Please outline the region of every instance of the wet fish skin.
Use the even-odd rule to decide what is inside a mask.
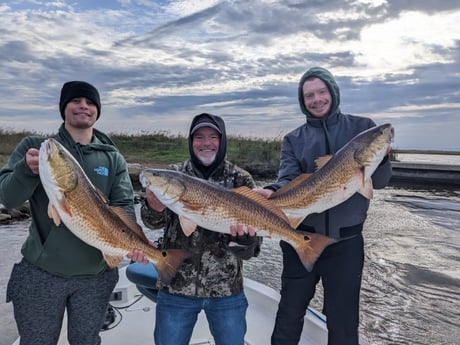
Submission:
[[[394,129],[390,123],[374,127],[362,132],[349,141],[344,147],[331,157],[320,158],[317,162],[320,168],[312,174],[305,174],[301,175],[269,196],[270,201],[283,210],[290,220],[292,225],[296,228],[309,214],[322,212],[335,206],[345,201],[357,192],[369,199],[373,197],[373,190],[371,176],[390,149],[394,136]]]
[[[295,249],[306,269],[311,271],[313,265],[325,247],[336,240],[322,235],[296,231],[290,224],[283,212],[275,207],[266,199],[246,187],[242,187],[230,190],[204,180],[190,176],[178,171],[159,169],[144,169],[140,175],[140,181],[142,185],[152,191],[161,202],[179,216],[182,229],[186,235],[190,235],[195,229],[197,225],[209,230],[230,234],[230,225],[242,224],[246,230],[249,225],[255,229],[258,236],[265,236],[278,238],[287,242]]]
[[[41,144],[39,156],[39,173],[42,184],[49,199],[48,214],[58,226],[62,221],[78,238],[101,251],[105,260],[110,267],[116,267],[121,261],[124,255],[135,249],[140,249],[155,265],[158,271],[160,280],[168,284],[174,276],[179,266],[190,254],[183,250],[159,250],[151,246],[139,225],[120,207],[110,207],[105,198],[92,184],[74,157],[55,139],[49,138]]]

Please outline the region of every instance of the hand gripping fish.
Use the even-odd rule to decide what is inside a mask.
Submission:
[[[394,134],[394,130],[391,124],[384,124],[364,131],[352,139],[333,156],[323,157],[317,160],[318,170],[312,174],[302,174],[274,193],[268,198],[271,202],[283,210],[290,220],[291,224],[295,229],[309,214],[322,212],[345,201],[357,192],[369,199],[373,197],[373,189],[371,176],[390,149]]]
[[[91,183],[76,160],[60,143],[53,139],[47,139],[41,144],[39,156],[39,173],[42,184],[49,199],[48,214],[58,226],[62,221],[72,233],[88,244],[100,250],[105,260],[110,267],[116,267],[127,253],[135,249],[140,249],[155,265],[158,271],[160,280],[168,284],[174,276],[179,266],[190,254],[185,250],[159,250],[150,245],[141,228],[121,207],[110,207],[105,198]]]
[[[296,231],[290,224],[283,212],[274,206],[265,198],[245,187],[228,190],[220,186],[198,178],[187,175],[178,171],[159,169],[144,169],[140,175],[140,181],[144,187],[152,191],[161,202],[179,216],[182,229],[186,235],[190,235],[198,225],[206,229],[218,232],[230,234],[230,225],[242,224],[246,230],[248,226],[252,226],[256,231],[256,235],[278,238],[287,242],[295,249],[306,269],[310,271],[318,257],[326,246],[336,241],[332,238],[317,234]]]

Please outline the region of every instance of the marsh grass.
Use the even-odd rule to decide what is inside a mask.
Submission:
[[[28,131],[16,132],[5,130],[0,128],[0,166],[3,167],[7,163],[9,156],[21,139],[29,135],[36,134]]]
[[[115,133],[109,133],[109,135],[124,156],[128,163],[136,163],[158,167],[164,167],[172,163],[183,161],[189,157],[188,146],[188,140],[186,136],[169,134],[169,132],[160,131],[149,134],[138,134],[134,135]],[[227,156],[229,160],[247,170],[256,177],[275,177],[278,169],[280,147],[281,141],[277,139],[270,140],[266,139],[242,137],[243,136],[228,136],[228,143]],[[23,137],[30,135],[38,135],[47,136],[47,134],[30,132],[27,131],[17,132],[0,129],[0,167],[6,164],[11,153]]]

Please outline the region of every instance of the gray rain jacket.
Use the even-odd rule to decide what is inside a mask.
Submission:
[[[168,209],[158,213],[144,204],[141,208],[141,216],[144,223],[148,228],[157,229],[164,228],[164,235],[160,243],[161,249],[184,248],[192,252],[192,257],[182,264],[169,286],[164,286],[160,280],[157,287],[164,289],[170,293],[196,297],[220,297],[233,295],[243,290],[243,264],[242,259],[248,259],[259,254],[262,241],[262,237],[253,237],[245,236],[237,237],[212,231],[199,227],[188,238],[184,234],[180,225],[178,216]],[[204,115],[222,131],[218,153],[213,166],[207,167],[200,164],[192,149],[192,137],[189,132],[189,149],[191,158],[185,162],[171,165],[170,169],[180,171],[188,175],[205,179],[229,189],[245,186],[255,188],[255,182],[249,173],[235,165],[225,159],[227,142],[224,122],[220,117],[208,114],[200,114],[193,119],[190,128]],[[230,241],[236,242],[239,246],[229,248]]]
[[[315,160],[319,157],[334,153],[344,146],[355,136],[361,132],[375,126],[375,122],[369,118],[343,114],[339,109],[340,99],[340,94],[338,86],[332,75],[326,70],[318,66],[307,71],[302,77],[299,83],[298,97],[301,110],[306,116],[306,123],[287,134],[283,139],[281,150],[280,165],[277,182],[264,187],[275,191],[303,173],[313,173],[316,169]],[[309,215],[299,227],[299,230],[320,233],[338,239],[349,238],[361,232],[366,218],[370,200],[357,193],[341,204],[323,212]],[[330,114],[324,118],[315,118],[305,107],[303,97],[303,85],[309,77],[317,77],[325,82],[332,96],[332,104]],[[372,176],[373,188],[378,189],[385,188],[391,177],[391,164],[387,155]]]

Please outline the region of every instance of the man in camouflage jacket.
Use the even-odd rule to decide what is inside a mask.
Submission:
[[[212,334],[217,345],[243,345],[246,328],[245,318],[247,306],[247,302],[243,289],[243,260],[258,255],[262,241],[261,237],[245,235],[235,236],[212,231],[199,227],[188,238],[184,235],[177,215],[162,205],[151,192],[147,191],[146,201],[141,210],[141,217],[146,226],[153,229],[164,228],[164,234],[159,243],[160,249],[187,248],[193,255],[183,263],[171,283],[167,286],[158,281],[157,312],[155,330],[155,343],[159,345],[174,345],[189,344],[197,314],[203,309],[206,313]],[[248,172],[226,160],[227,141],[224,121],[220,117],[205,113],[196,116],[192,121],[189,134],[189,143],[190,159],[178,164],[172,164],[170,168],[220,185],[228,189],[246,186],[252,189],[255,185],[254,180]]]

